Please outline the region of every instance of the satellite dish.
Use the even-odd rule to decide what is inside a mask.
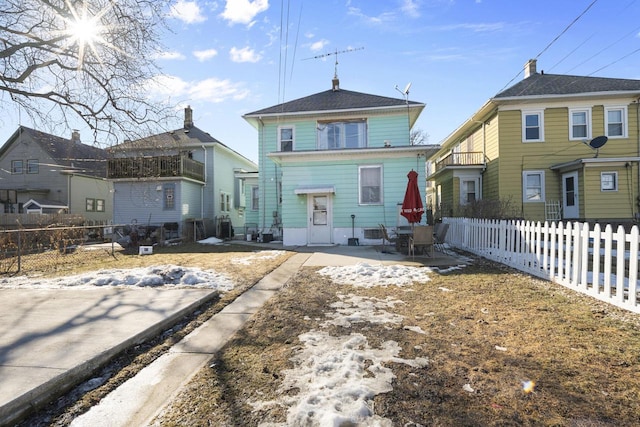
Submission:
[[[596,153],[595,157],[598,157],[599,151],[599,149],[605,145],[608,140],[608,136],[598,136],[590,141],[584,140],[583,142],[591,148],[596,151]]]
[[[408,94],[412,83],[410,81],[406,86],[404,90],[403,91],[404,94]]]
[[[590,141],[588,144],[591,148],[596,149],[598,149],[605,145],[608,140],[608,136],[598,136]]]

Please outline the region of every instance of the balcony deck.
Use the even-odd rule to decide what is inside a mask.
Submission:
[[[181,177],[188,178],[203,182],[205,181],[204,164],[189,158],[183,155],[172,155],[168,156],[158,156],[119,158],[112,158],[107,160],[107,179],[144,178],[175,177]]]
[[[440,161],[436,163],[435,168],[435,172],[439,171],[447,167],[458,166],[478,166],[480,167],[485,166],[485,161],[483,152],[461,152],[459,153],[452,153],[450,154]]]

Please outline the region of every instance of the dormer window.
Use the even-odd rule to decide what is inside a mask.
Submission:
[[[353,120],[329,122],[317,122],[317,149],[322,150],[348,149],[359,148],[363,148],[367,146],[367,122],[363,119]]]

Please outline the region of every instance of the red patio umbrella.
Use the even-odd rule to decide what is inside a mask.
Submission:
[[[417,180],[419,174],[412,169],[408,174],[408,182],[406,191],[401,210],[401,215],[405,217],[412,225],[420,222],[424,211],[423,205]]]

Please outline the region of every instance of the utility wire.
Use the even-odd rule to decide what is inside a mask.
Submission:
[[[537,59],[546,51],[564,34],[595,4],[599,0],[593,0],[585,10],[579,15],[560,33],[544,48],[541,52],[536,55],[534,59]],[[506,88],[517,78],[522,74],[523,70],[520,70],[498,93],[502,92]]]

